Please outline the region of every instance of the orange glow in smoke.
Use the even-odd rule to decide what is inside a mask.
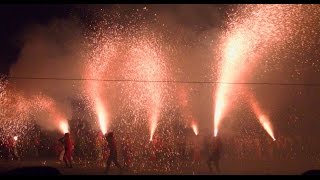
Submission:
[[[262,112],[256,101],[252,98],[254,97],[252,95],[250,99],[251,100],[251,104],[254,112],[258,119],[260,123],[266,131],[274,141],[276,140],[274,136],[274,135],[270,121],[268,117],[262,113]]]
[[[198,128],[196,123],[194,122],[196,121],[193,121],[191,127],[192,125],[193,132],[194,130],[195,135],[198,135],[199,131],[198,133]]]
[[[60,131],[64,134],[69,132],[69,126],[67,121],[63,121],[63,120],[59,122],[59,127]]]
[[[157,125],[157,118],[158,120],[157,114],[154,114],[151,119],[150,122],[150,141],[152,141],[154,135]]]
[[[105,135],[107,132],[107,124],[108,126],[107,119],[107,114],[103,105],[103,104],[99,98],[96,98],[96,110],[98,117],[99,124],[101,132]]]
[[[242,73],[243,69],[241,67],[245,58],[245,53],[247,53],[246,49],[248,45],[248,42],[246,42],[246,38],[247,34],[241,32],[237,32],[234,34],[230,35],[230,38],[226,39],[226,42],[224,46],[223,55],[223,60],[222,70],[220,78],[220,81],[225,82],[232,82],[238,79]],[[232,89],[230,89],[230,85],[220,84],[217,90],[215,102],[216,102],[215,106],[214,123],[214,136],[217,137],[219,125],[227,109],[227,105],[226,100],[232,91]]]
[[[301,7],[294,8],[290,5],[245,5],[239,8],[238,16],[233,17],[228,25],[228,29],[225,35],[222,37],[217,59],[221,59],[222,63],[219,81],[229,83],[246,80],[246,75],[252,68],[260,57],[267,55],[270,50],[277,46],[286,42],[286,38],[291,38],[289,28],[295,20],[294,16],[289,15],[290,13],[297,14],[301,11]],[[230,96],[234,92],[230,85],[224,84],[218,84],[217,90],[215,95],[214,122],[214,136],[217,136],[220,123],[226,113],[230,108],[229,104]]]
[[[216,137],[218,133],[218,126],[221,120],[222,116],[223,109],[225,108],[225,98],[222,94],[221,96],[218,90],[218,96],[216,100],[215,112],[214,117],[214,136]]]
[[[271,126],[271,124],[267,116],[263,115],[260,115],[259,118],[259,120],[263,127],[274,141],[276,140],[273,133]]]

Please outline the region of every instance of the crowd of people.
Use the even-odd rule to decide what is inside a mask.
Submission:
[[[311,147],[303,146],[295,141],[291,138],[279,137],[274,142],[270,137],[263,138],[244,136],[237,136],[215,137],[198,134],[188,133],[173,136],[162,134],[155,134],[151,142],[141,137],[141,141],[136,141],[137,137],[133,137],[119,133],[110,132],[105,135],[98,131],[88,135],[73,133],[67,133],[62,137],[58,137],[58,134],[34,133],[31,139],[27,138],[29,143],[25,143],[27,140],[22,137],[12,136],[8,136],[1,141],[1,158],[7,160],[18,160],[37,157],[48,158],[55,154],[56,158],[68,168],[72,168],[76,164],[84,164],[103,167],[105,168],[105,173],[109,173],[110,167],[112,164],[119,169],[119,173],[130,171],[139,173],[148,170],[151,172],[180,172],[184,169],[188,168],[192,168],[191,172],[197,172],[206,165],[208,171],[217,173],[221,172],[220,159],[237,161],[248,160],[288,160],[297,158],[305,152],[310,152],[315,150]],[[85,139],[90,139],[91,134],[91,142]],[[302,141],[303,139],[296,139]]]

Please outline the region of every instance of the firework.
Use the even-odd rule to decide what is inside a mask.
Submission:
[[[69,132],[69,126],[67,122],[68,121],[65,121],[61,120],[59,124],[59,128],[62,133],[64,134]]]
[[[192,123],[191,128],[192,126],[193,132],[196,134],[194,135],[198,135],[199,131],[198,133],[198,127],[195,121],[192,121]]]
[[[222,64],[219,81],[229,83],[243,80],[248,74],[257,61],[257,60],[266,55],[278,46],[284,44],[285,40],[290,37],[289,29],[293,26],[294,16],[289,15],[293,13],[299,13],[302,8],[298,6],[294,7],[289,5],[245,5],[240,8],[239,12],[234,14],[229,24],[229,29],[222,38],[220,59],[222,60]],[[230,85],[223,84],[219,84],[217,88],[215,99],[214,118],[214,136],[217,136],[220,123],[227,111],[230,110],[229,97],[233,92]]]
[[[129,60],[127,65],[126,63],[127,71],[126,77],[127,76],[132,79],[142,79],[152,81],[154,81],[165,78],[166,74],[164,59],[165,58],[163,54],[157,47],[159,43],[155,37],[151,36],[143,36],[130,45],[129,57],[130,61]],[[129,92],[130,94],[135,93],[132,97],[136,98],[134,101],[137,107],[143,107],[147,109],[148,113],[150,137],[149,139],[151,142],[157,127],[162,105],[164,93],[164,85],[158,83],[154,83],[150,82],[145,84],[135,84],[136,92]]]
[[[117,45],[115,41],[102,37],[93,37],[95,42],[90,49],[90,52],[88,53],[87,62],[83,65],[85,65],[84,72],[84,77],[92,79],[100,79],[107,78],[106,73],[108,70],[109,65],[112,60],[117,54]],[[108,131],[108,127],[110,123],[109,113],[110,113],[107,109],[107,102],[103,92],[105,88],[101,82],[102,81],[86,81],[84,89],[89,101],[91,106],[97,117],[100,129],[104,135]]]
[[[262,112],[260,107],[259,107],[257,102],[253,97],[251,94],[250,103],[251,101],[251,105],[253,109],[253,110],[259,121],[262,126],[274,141],[276,140],[274,136],[274,134],[272,128],[271,123],[268,117]]]
[[[68,129],[68,122],[65,120],[67,119],[65,115],[58,107],[54,100],[51,98],[42,94],[31,97],[34,100],[32,101],[33,107],[34,108],[30,110],[32,110],[36,113],[40,113],[40,115],[44,115],[44,117],[42,118],[48,119],[48,124],[41,124],[44,126],[48,128],[53,128],[59,130],[63,133],[64,133],[69,130]],[[48,125],[50,126],[52,127],[48,127]]]

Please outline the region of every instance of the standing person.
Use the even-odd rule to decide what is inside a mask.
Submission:
[[[220,173],[220,168],[219,164],[220,158],[221,148],[221,144],[220,137],[215,137],[211,143],[210,148],[210,152],[209,157],[207,161],[207,162],[210,172],[212,172],[212,170],[211,163],[213,162],[215,166],[218,173]]]
[[[65,150],[65,146],[64,137],[63,137],[59,139],[60,145],[59,143],[59,147],[62,147],[57,149],[61,150],[60,151],[59,156],[59,160],[61,164],[64,160],[63,157],[64,159]]]
[[[60,139],[63,143],[64,141],[64,150],[65,150],[64,154],[63,159],[66,165],[66,167],[72,168],[72,157],[73,143],[72,141],[69,133],[65,133],[64,137]]]
[[[106,170],[106,174],[108,174],[110,167],[110,166],[112,162],[119,168],[121,174],[122,169],[120,165],[117,160],[117,149],[115,140],[113,132],[109,132],[106,136],[107,143],[108,143],[107,147],[110,151],[110,153],[107,161]]]
[[[18,139],[18,136],[14,136],[13,139],[13,155],[15,159],[20,160],[20,156],[19,156],[17,143]]]
[[[20,160],[20,158],[18,154],[17,146],[17,142],[18,138],[17,136],[11,137],[9,136],[7,140],[7,146],[6,144],[8,151],[8,156],[6,157],[10,158],[10,156],[11,156],[13,160]]]

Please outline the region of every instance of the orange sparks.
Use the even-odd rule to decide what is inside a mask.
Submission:
[[[106,114],[105,109],[103,105],[103,104],[100,99],[96,98],[96,110],[98,117],[99,124],[101,132],[105,135],[107,132],[107,112]]]
[[[196,123],[194,122],[196,121],[193,121],[191,127],[192,125],[193,132],[194,130],[195,135],[198,135],[199,131],[198,133],[198,128]]]
[[[276,140],[273,133],[271,126],[271,124],[268,118],[266,117],[268,116],[262,115],[261,115],[258,117],[260,122],[263,127],[267,132],[273,140],[274,141]]]
[[[241,77],[245,68],[243,65],[245,58],[245,54],[249,52],[247,52],[250,46],[246,40],[249,35],[243,32],[236,32],[232,34],[231,33],[229,38],[226,39],[226,43],[224,44],[223,57],[222,55],[223,60],[222,71],[220,76],[221,82],[231,82],[235,81]],[[232,93],[232,89],[230,89],[230,86],[223,84],[219,85],[217,90],[215,102],[216,102],[215,108],[214,121],[214,136],[217,136],[219,125],[227,109],[228,105],[226,100],[231,93]],[[237,69],[237,71],[234,70]]]
[[[257,117],[259,121],[262,126],[274,141],[276,140],[274,136],[274,135],[269,118],[267,116],[263,114],[256,101],[254,100],[252,95],[249,97],[251,97],[250,99],[253,110]]]
[[[49,121],[54,123],[53,125],[57,130],[58,128],[61,132],[65,133],[65,131],[68,131],[68,123],[67,123],[65,115],[61,112],[54,100],[47,96],[43,95],[40,95],[35,97],[35,101],[34,102],[36,107],[39,108],[40,111],[47,111],[49,115],[49,118],[53,120],[54,121]]]
[[[157,114],[154,114],[151,119],[150,122],[150,141],[152,141],[154,135],[157,125],[157,121],[158,117],[157,119]]]
[[[284,28],[283,24],[289,24],[294,19],[286,15],[289,12],[295,11],[299,12],[299,8],[295,10],[292,10],[292,6],[272,5],[265,6],[255,5],[244,5],[237,14],[237,15],[232,18],[229,24],[228,30],[221,40],[222,43],[220,47],[218,58],[222,60],[222,64],[219,81],[229,83],[235,82],[238,80],[243,80],[252,67],[257,61],[258,57],[265,55],[273,48],[275,44],[278,45],[288,36],[286,28]],[[222,84],[218,84],[215,100],[214,119],[214,136],[217,136],[220,123],[229,107],[229,97],[233,92],[229,85]]]

